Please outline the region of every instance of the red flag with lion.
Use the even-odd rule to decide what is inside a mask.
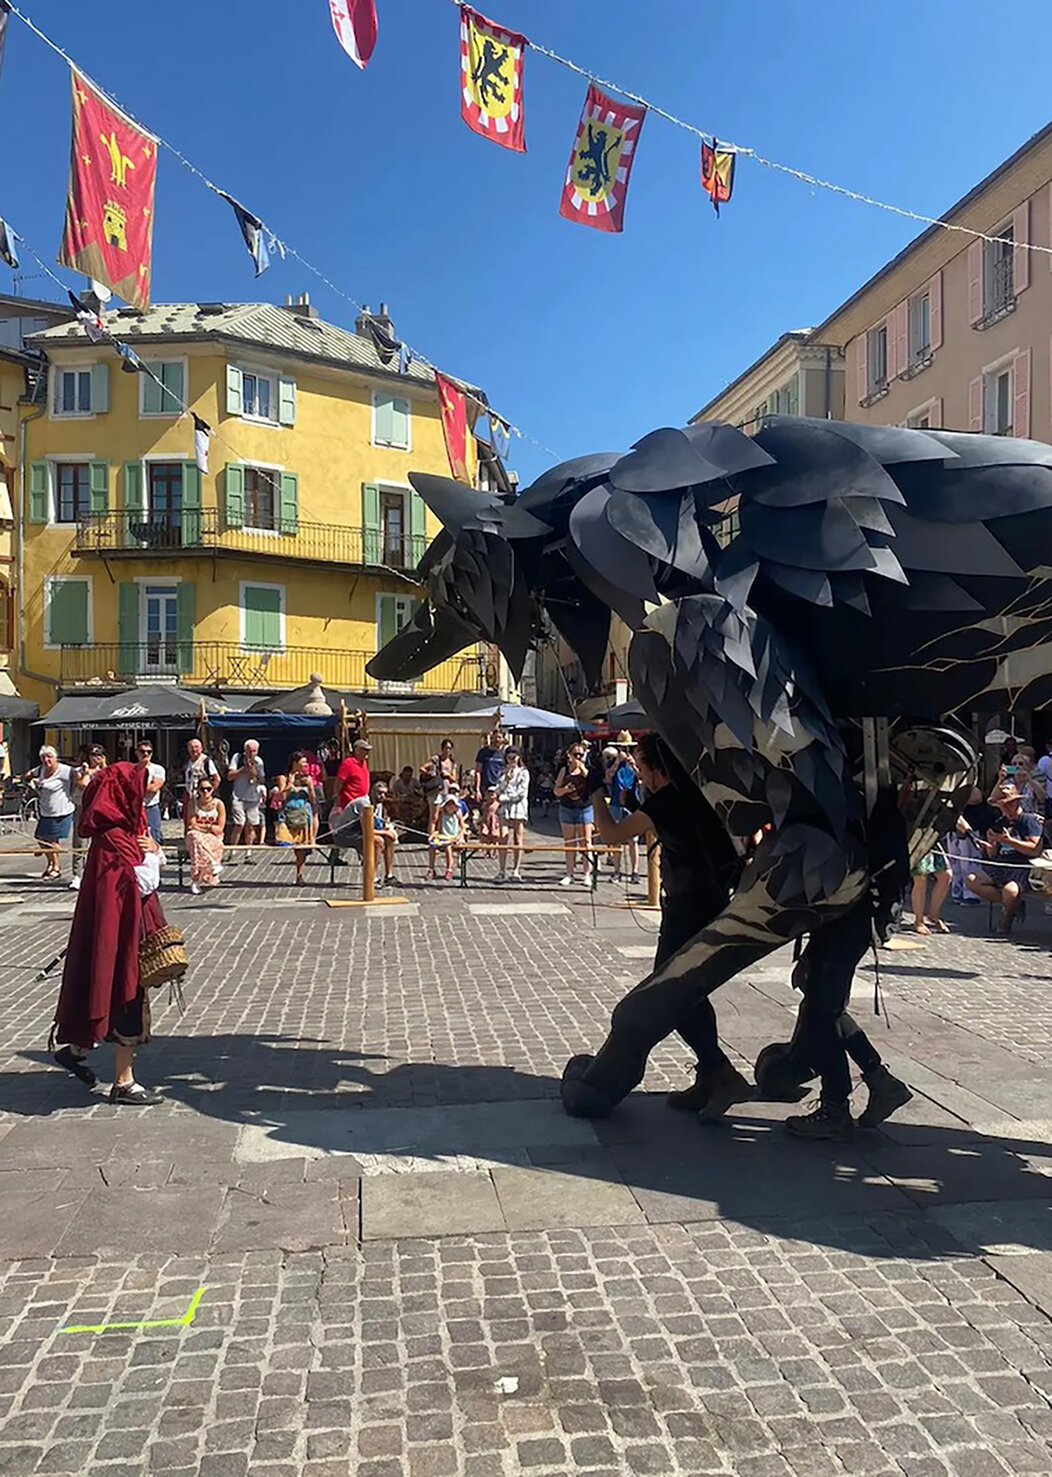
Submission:
[[[79,72],[72,70],[73,116],[71,166],[64,234],[59,263],[108,286],[123,300],[143,311],[149,307],[157,141],[102,97]]]

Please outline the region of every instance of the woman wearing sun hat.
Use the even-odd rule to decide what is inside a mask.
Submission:
[[[607,789],[610,801],[610,813],[615,822],[623,821],[639,807],[639,774],[635,758],[636,742],[629,731],[622,730],[611,745],[613,757],[606,767]],[[631,884],[636,885],[640,882],[639,865],[639,837],[634,835],[627,843],[627,847],[619,850],[615,880],[622,880],[624,850],[627,849]]]

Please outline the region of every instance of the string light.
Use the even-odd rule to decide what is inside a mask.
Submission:
[[[229,198],[233,193],[222,189],[178,148],[140,119],[111,93],[100,85],[70,54],[42,29],[11,0],[7,0],[7,9],[50,49],[90,83],[106,100],[138,127],[150,133],[158,145],[166,150],[209,190],[229,204]],[[297,249],[286,241],[266,223],[262,222],[262,228],[283,252],[294,259],[335,295],[345,301],[359,313],[368,311],[355,297],[345,291]],[[465,395],[483,414],[500,423],[509,434],[534,446],[555,461],[561,460],[560,455],[493,408],[485,399],[476,394],[466,382],[458,379],[457,383]],[[434,372],[437,367],[424,355],[407,343],[402,344],[414,361]]]

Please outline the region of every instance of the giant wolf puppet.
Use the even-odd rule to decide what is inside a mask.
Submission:
[[[963,725],[984,693],[1008,705],[1052,673],[1052,509],[1052,446],[1016,439],[773,416],[751,437],[723,423],[653,431],[627,452],[588,456],[554,467],[511,502],[429,475],[412,475],[413,484],[444,526],[419,566],[429,600],[368,667],[374,677],[409,680],[480,637],[497,644],[517,674],[530,646],[560,633],[592,679],[600,675],[613,611],[631,629],[630,667],[634,688],[656,731],[738,843],[769,825],[725,909],[615,1008],[608,1037],[595,1056],[573,1058],[563,1078],[567,1111],[600,1117],[641,1081],[651,1047],[686,1022],[707,994],[762,955],[805,934],[808,1028],[815,1062],[829,1061],[855,966],[888,921],[911,865],[953,821],[977,775],[977,750]]]

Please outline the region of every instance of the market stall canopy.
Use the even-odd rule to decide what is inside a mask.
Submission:
[[[511,703],[501,703],[490,699],[471,711],[499,715],[502,728],[509,731],[575,730],[581,732],[581,725],[571,716],[530,706]]]
[[[39,708],[37,704],[17,696],[0,694],[0,720],[36,720],[39,715]]]
[[[107,694],[70,694],[62,698],[47,714],[36,720],[40,726],[56,729],[69,729],[103,727],[128,728],[169,727],[190,728],[198,721],[203,706],[206,715],[226,713],[226,705],[219,700],[171,686],[158,684]]]

